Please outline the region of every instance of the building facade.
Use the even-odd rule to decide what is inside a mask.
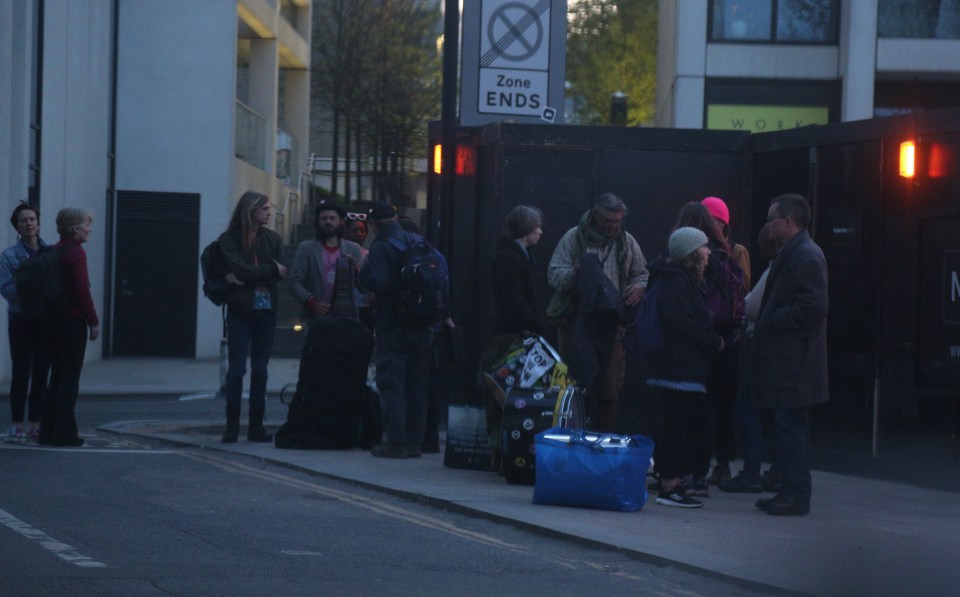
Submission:
[[[272,226],[285,235],[298,215],[300,174],[305,168],[309,121],[310,5],[309,0],[0,0],[0,128],[9,134],[0,135],[0,187],[8,211],[24,198],[40,206],[42,238],[56,242],[55,215],[64,206],[81,206],[94,212],[94,232],[86,247],[95,303],[102,320],[103,334],[87,351],[88,360],[112,355],[206,357],[217,355],[222,326],[220,312],[202,296],[198,257],[202,247],[223,232],[235,202],[246,189],[269,194],[278,212]],[[3,226],[0,241],[4,248],[16,242],[15,230]],[[0,376],[8,375],[8,350],[5,342],[0,350]]]
[[[906,0],[660,0],[656,124],[661,127],[727,129],[767,132],[809,125],[858,120],[919,110],[960,106],[960,3],[954,1]]]

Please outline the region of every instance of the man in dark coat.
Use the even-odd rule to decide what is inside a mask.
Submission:
[[[811,481],[808,458],[809,430],[808,412],[811,407],[828,401],[827,345],[828,279],[826,262],[822,251],[812,240],[807,230],[811,210],[805,198],[794,193],[773,198],[768,213],[770,232],[782,248],[772,263],[756,325],[751,354],[751,394],[757,408],[772,410],[775,423],[774,452],[784,475],[780,491],[774,498],[757,500],[756,506],[771,515],[803,515],[809,512]]]

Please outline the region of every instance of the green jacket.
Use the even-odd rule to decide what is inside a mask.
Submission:
[[[222,234],[219,240],[220,247],[229,269],[240,281],[244,282],[244,286],[234,286],[227,295],[226,304],[232,309],[248,312],[253,311],[254,289],[258,287],[266,287],[270,293],[273,310],[277,309],[279,294],[277,284],[281,277],[276,263],[283,259],[283,245],[280,236],[274,231],[261,227],[257,234],[256,262],[244,255],[239,231],[229,231]]]

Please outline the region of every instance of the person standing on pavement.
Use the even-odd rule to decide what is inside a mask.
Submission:
[[[86,255],[82,246],[90,237],[93,215],[81,208],[64,208],[57,214],[56,223],[60,241],[53,249],[60,250],[60,269],[64,310],[54,321],[43,323],[47,352],[51,366],[50,380],[44,399],[38,438],[39,445],[83,447],[84,441],[79,436],[76,422],[75,407],[79,391],[79,383],[88,337],[91,342],[99,337],[99,322],[91,294]]]
[[[382,442],[371,449],[372,456],[388,458],[415,458],[421,456],[427,416],[431,358],[431,349],[434,337],[434,324],[418,327],[407,327],[400,318],[396,309],[401,299],[401,269],[404,263],[401,247],[407,246],[415,235],[402,229],[393,206],[386,201],[375,204],[371,209],[367,220],[372,223],[376,237],[361,268],[359,277],[361,289],[375,293],[374,312],[376,382],[382,404],[384,437]]]
[[[248,190],[241,197],[236,205],[227,229],[220,237],[219,244],[229,270],[226,279],[232,285],[226,299],[227,313],[228,369],[226,379],[226,424],[222,439],[223,443],[234,443],[238,440],[242,387],[248,353],[251,367],[247,440],[253,442],[271,442],[273,437],[264,429],[265,403],[269,361],[276,330],[276,311],[279,298],[278,281],[286,275],[287,269],[281,262],[283,255],[283,245],[279,235],[266,227],[271,217],[271,201],[266,195]]]
[[[548,269],[548,283],[556,290],[547,308],[547,317],[557,325],[559,350],[564,359],[569,359],[572,353],[580,351],[581,341],[573,333],[573,323],[581,307],[579,293],[581,259],[586,255],[596,255],[603,275],[620,295],[623,305],[633,307],[641,301],[645,293],[648,275],[645,259],[635,238],[623,229],[623,223],[629,210],[621,198],[611,193],[605,193],[599,196],[594,207],[582,215],[578,225],[568,230],[560,240],[552,256]],[[617,403],[624,379],[623,325],[615,325],[610,335],[594,328],[592,336],[603,335],[602,345],[594,342],[595,362],[600,368],[594,375],[588,396],[590,412],[597,415],[592,427],[601,432],[615,432],[617,424]]]
[[[505,232],[498,240],[491,268],[491,285],[493,296],[493,308],[492,339],[481,360],[481,371],[486,371],[495,359],[503,355],[519,335],[536,334],[542,336],[548,335],[542,282],[537,273],[537,261],[531,249],[539,242],[542,234],[542,212],[534,206],[518,205],[509,212],[505,219]],[[486,391],[486,417],[489,440],[492,450],[491,469],[498,470],[500,466],[500,441],[503,407],[492,392]]]
[[[38,436],[43,397],[47,387],[49,367],[41,325],[29,320],[22,315],[16,290],[15,272],[21,261],[39,253],[46,245],[39,236],[40,214],[37,207],[25,202],[20,202],[13,211],[10,220],[18,235],[17,243],[0,253],[0,292],[8,302],[8,332],[12,367],[10,391],[11,425],[7,433],[7,439],[18,441],[25,439],[35,440]],[[24,429],[25,415],[30,428]]]
[[[771,410],[774,421],[773,451],[782,476],[779,492],[773,498],[758,499],[755,506],[771,515],[803,515],[809,512],[812,487],[809,463],[809,408],[829,400],[827,355],[828,273],[824,253],[813,241],[807,229],[811,215],[808,201],[798,193],[776,196],[771,202],[767,219],[771,237],[782,247],[771,265],[756,324],[750,352],[750,392],[756,407]]]
[[[668,258],[651,263],[651,276],[659,285],[656,308],[663,335],[663,345],[651,357],[651,374],[647,384],[661,391],[664,416],[664,423],[657,439],[656,463],[661,479],[661,488],[656,500],[658,504],[672,507],[699,508],[704,503],[687,495],[680,478],[696,465],[698,450],[710,424],[706,383],[713,358],[725,348],[724,338],[716,332],[705,299],[703,281],[710,254],[707,237],[701,230],[691,227],[680,227],[671,234],[668,241]]]
[[[301,242],[296,251],[290,275],[289,292],[302,307],[301,316],[305,322],[311,322],[318,317],[357,312],[355,289],[355,274],[358,270],[362,259],[360,246],[342,237],[344,220],[347,212],[339,203],[324,200],[316,207],[315,239]],[[335,292],[341,286],[341,292]]]

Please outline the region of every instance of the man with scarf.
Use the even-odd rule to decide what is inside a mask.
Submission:
[[[595,352],[597,368],[596,372],[578,380],[588,388],[588,401],[595,419],[590,427],[600,432],[616,432],[617,403],[624,378],[623,326],[621,322],[584,317],[584,311],[596,309],[596,304],[584,304],[585,288],[592,281],[585,279],[588,271],[581,271],[581,260],[588,259],[589,272],[601,271],[602,285],[619,295],[615,297],[622,316],[623,307],[636,306],[643,299],[648,278],[645,259],[635,238],[622,228],[628,210],[622,199],[610,192],[599,196],[593,208],[585,213],[577,226],[567,231],[557,245],[548,268],[548,281],[556,291],[547,309],[547,316],[557,325],[560,353],[566,359],[581,355],[584,346],[579,336],[589,336],[589,344]],[[610,334],[598,334],[596,329],[587,329],[580,335],[580,326],[573,325],[575,321],[591,326],[609,327]],[[598,288],[598,294],[589,296],[603,296],[603,288]],[[571,373],[577,379],[572,366]]]

